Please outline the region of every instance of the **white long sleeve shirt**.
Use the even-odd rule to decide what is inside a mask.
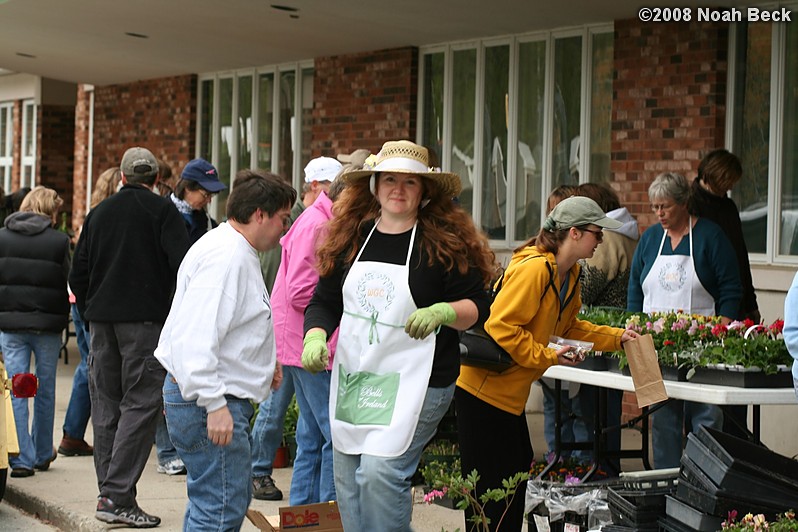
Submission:
[[[264,284],[256,251],[243,236],[227,223],[207,233],[190,248],[178,271],[176,291],[169,314],[162,330],[155,356],[175,379],[185,400],[194,401],[210,413],[226,405],[225,395],[261,402],[268,396],[275,368],[275,345],[269,297]]]

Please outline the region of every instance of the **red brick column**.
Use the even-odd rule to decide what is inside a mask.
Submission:
[[[70,105],[38,105],[37,130],[37,183],[55,189],[65,202],[61,212],[72,213],[73,205],[73,180],[74,172],[73,165],[74,155],[75,107]]]
[[[87,91],[83,85],[79,85],[75,110],[74,137],[73,191],[72,228],[76,231],[82,225],[87,209],[87,197],[86,199],[88,174],[89,140],[91,95],[92,91]]]
[[[669,171],[682,173],[689,179],[695,177],[700,158],[708,151],[724,145],[728,36],[728,24],[690,23],[646,24],[635,19],[615,21],[614,65],[611,170],[624,205],[637,216],[642,228],[654,223],[655,217],[650,211],[647,193],[648,186],[659,173]]]
[[[416,132],[416,117],[418,82],[418,52],[416,48],[407,47],[352,55],[316,58],[315,62],[313,126],[311,146],[313,156],[347,153],[359,148],[364,148],[377,152],[385,141],[395,139],[414,139]]]

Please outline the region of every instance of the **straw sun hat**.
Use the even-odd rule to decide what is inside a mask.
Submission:
[[[371,176],[376,173],[384,172],[419,175],[434,180],[447,197],[457,197],[461,191],[461,182],[459,176],[453,173],[437,171],[429,165],[429,155],[427,149],[409,141],[401,140],[386,142],[376,157],[376,164],[369,169],[347,172],[342,176],[347,180],[353,180]]]

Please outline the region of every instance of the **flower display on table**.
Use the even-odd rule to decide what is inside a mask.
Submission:
[[[768,522],[763,514],[754,515],[750,513],[745,515],[740,521],[736,521],[737,517],[737,511],[733,510],[728,513],[727,519],[722,522],[722,530],[730,532],[794,532],[798,531],[798,523],[795,512],[791,510],[779,515],[775,521]]]
[[[583,463],[571,457],[563,459],[561,457],[556,465],[547,472],[545,476],[541,476],[549,463],[547,460],[533,461],[530,467],[530,478],[539,481],[543,481],[568,485],[573,485],[581,483],[581,479],[587,474],[590,469],[591,465]],[[593,475],[592,480],[599,480],[607,477],[607,473],[600,468]]]
[[[680,367],[710,366],[718,364],[737,365],[747,368],[757,367],[767,374],[776,373],[783,366],[791,364],[792,359],[782,338],[783,320],[776,320],[769,325],[762,323],[757,324],[750,320],[735,321],[723,326],[720,318],[686,314],[679,312],[657,313],[629,312],[618,309],[598,309],[586,309],[579,317],[598,324],[629,328],[641,334],[651,334],[661,365]],[[619,366],[624,367],[627,363],[623,352],[612,354],[620,358]]]

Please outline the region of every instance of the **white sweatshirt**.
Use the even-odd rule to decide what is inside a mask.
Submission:
[[[223,223],[199,239],[189,250],[179,268],[175,295],[155,353],[156,357],[177,382],[184,400],[194,401],[210,413],[226,405],[225,394],[259,403],[268,396],[275,368],[275,345],[269,297],[264,284],[256,251],[243,236],[227,223]]]

